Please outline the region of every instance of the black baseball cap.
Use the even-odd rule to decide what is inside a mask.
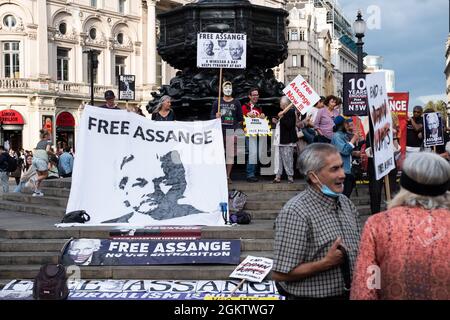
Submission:
[[[104,95],[105,99],[111,99],[115,98],[115,95],[113,91],[111,90],[107,90]]]

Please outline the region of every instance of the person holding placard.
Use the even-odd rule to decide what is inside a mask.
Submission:
[[[280,109],[283,110],[278,113],[279,120],[273,118],[273,123],[278,125],[280,134],[278,147],[279,151],[278,167],[276,171],[276,176],[272,183],[280,183],[283,172],[283,167],[288,177],[288,183],[294,183],[294,168],[293,164],[294,158],[294,150],[297,139],[296,124],[296,115],[295,108],[291,108],[285,112],[283,111],[289,106],[290,102],[286,95],[280,98]]]
[[[420,106],[415,106],[413,110],[413,117],[407,120],[407,143],[406,152],[407,156],[414,152],[420,152],[423,145],[423,118],[422,116],[423,112],[423,108]]]
[[[258,136],[254,137],[246,137],[246,149],[248,153],[248,160],[246,169],[247,179],[248,182],[257,182],[256,174],[258,147]],[[259,118],[264,119],[265,115],[262,111],[262,109],[256,105],[259,99],[259,88],[251,88],[248,93],[249,101],[248,103],[242,106],[242,112],[243,116],[254,118]]]
[[[222,86],[222,90],[224,95],[220,102],[220,111],[218,111],[219,106],[218,101],[214,101],[211,112],[211,119],[220,118],[222,122],[222,131],[224,140],[224,144],[226,152],[226,166],[228,183],[231,183],[231,173],[233,165],[235,152],[236,150],[237,138],[235,134],[235,130],[238,129],[243,120],[241,105],[239,101],[232,96],[233,90],[232,83],[229,81],[225,81]]]

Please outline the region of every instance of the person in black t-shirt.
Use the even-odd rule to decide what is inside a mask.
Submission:
[[[211,119],[220,118],[222,122],[222,129],[224,140],[224,145],[226,149],[226,165],[228,182],[231,183],[230,176],[234,160],[236,142],[236,136],[234,131],[239,127],[243,120],[241,103],[232,97],[232,83],[228,81],[225,81],[222,86],[224,96],[220,102],[220,112],[218,112],[218,101],[216,100],[213,104],[211,112]]]
[[[420,105],[413,108],[413,117],[407,120],[407,153],[414,152],[418,152],[422,146],[423,142],[423,119],[422,115],[423,113],[423,109]]]

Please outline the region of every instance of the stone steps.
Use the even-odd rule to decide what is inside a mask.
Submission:
[[[26,203],[16,201],[2,200],[0,203],[0,211],[7,211],[22,212],[26,213],[50,216],[62,219],[65,213],[65,207],[51,206],[47,205]]]
[[[21,203],[26,204],[34,204],[55,207],[60,207],[67,208],[68,198],[56,197],[46,195],[42,197],[34,197],[28,194],[18,193],[9,193],[2,196],[3,200],[8,201]]]
[[[0,230],[0,238],[9,239],[55,239],[82,238],[93,238],[106,239],[110,237],[111,228],[105,227],[94,227],[85,226],[73,228],[60,228],[52,227],[31,229],[33,228],[19,229]],[[221,227],[203,227],[201,233],[202,239],[273,239],[273,221],[267,220],[262,220],[254,219],[250,225],[237,225]]]
[[[0,253],[3,252],[43,252],[60,251],[68,239],[0,239]]]
[[[60,252],[69,239],[0,239],[0,254],[8,252],[10,253],[33,252]],[[241,251],[269,251],[273,250],[273,239],[241,239]]]

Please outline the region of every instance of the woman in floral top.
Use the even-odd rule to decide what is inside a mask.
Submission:
[[[388,210],[369,218],[364,228],[353,278],[351,293],[351,299],[388,299],[413,300],[450,299],[450,194],[448,190],[450,185],[450,164],[439,156],[431,153],[423,152],[412,154],[405,160],[401,180],[401,190],[389,205]]]

